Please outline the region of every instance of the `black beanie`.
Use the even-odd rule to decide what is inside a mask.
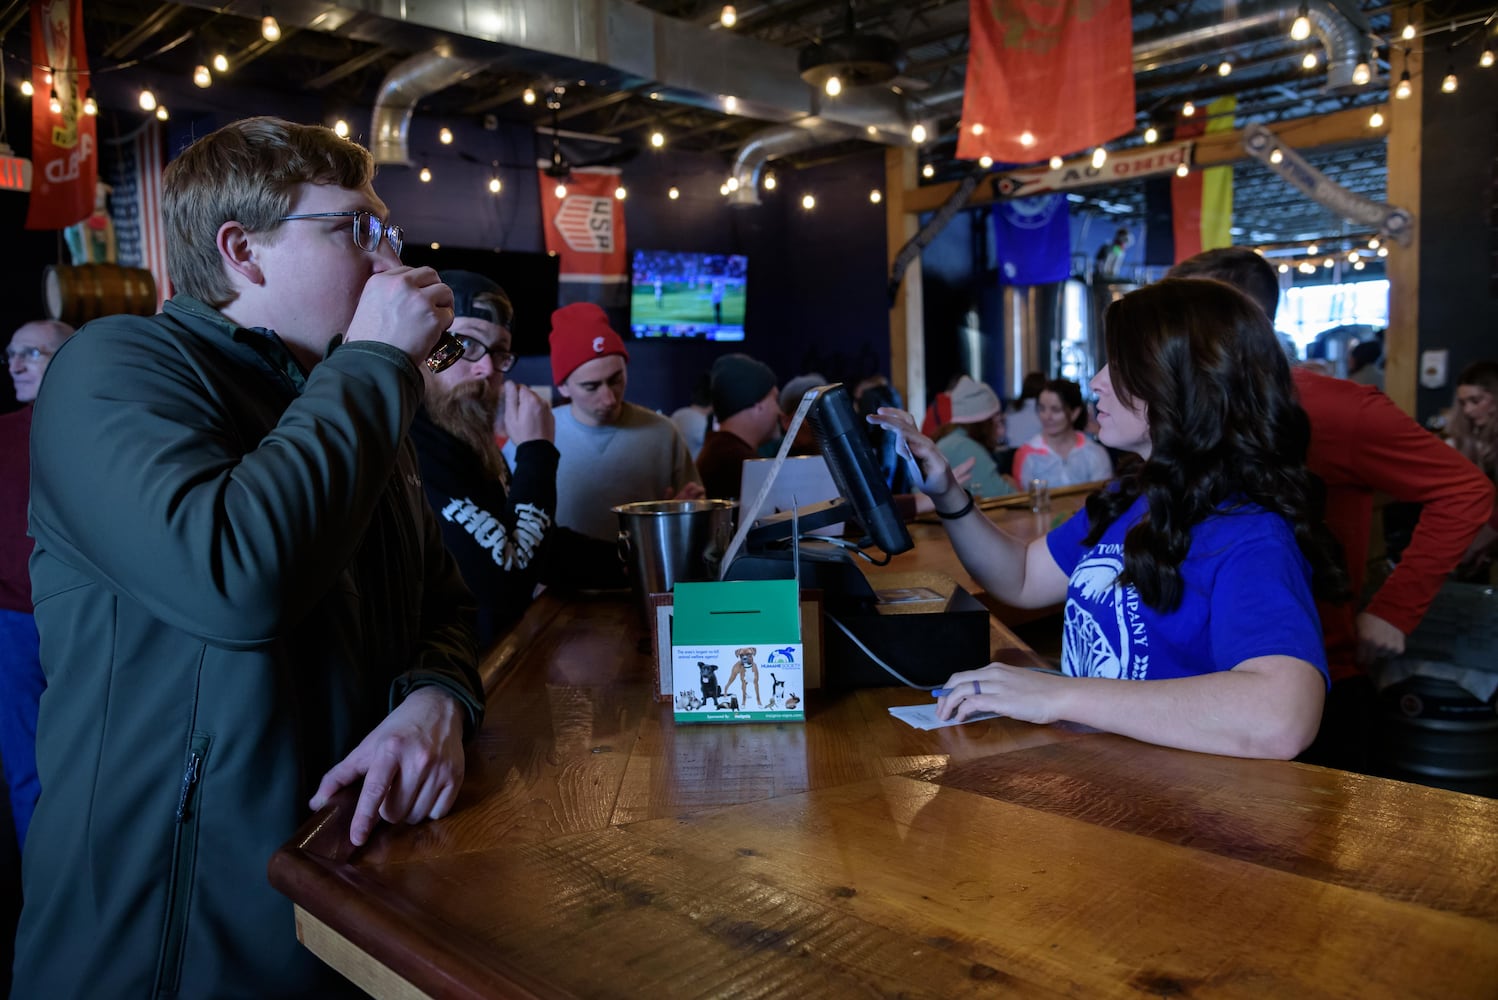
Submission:
[[[768,366],[746,354],[734,353],[717,358],[711,369],[711,392],[713,409],[718,420],[722,421],[760,402],[778,385],[775,373]]]

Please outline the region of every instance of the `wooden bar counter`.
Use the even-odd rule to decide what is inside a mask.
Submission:
[[[673,726],[669,706],[653,701],[650,655],[632,603],[622,599],[569,600],[544,595],[484,663],[489,718],[469,749],[467,784],[451,816],[419,827],[383,827],[357,852],[346,843],[354,789],[347,789],[271,860],[270,880],[296,903],[298,935],[314,952],[377,997],[1062,996],[1093,997],[1492,997],[1498,994],[1498,801],[1289,763],[1247,761],[1162,749],[1076,728],[996,720],[922,733],[892,718],[887,707],[926,700],[911,689],[810,692],[805,725]]]

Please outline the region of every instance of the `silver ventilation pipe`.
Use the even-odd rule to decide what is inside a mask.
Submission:
[[[867,138],[865,131],[811,117],[792,124],[772,126],[754,134],[736,152],[730,174],[737,182],[737,187],[729,194],[729,203],[735,207],[759,206],[758,189],[766,164],[773,159],[852,138]]]
[[[447,45],[441,45],[404,60],[392,69],[381,83],[372,113],[371,148],[376,165],[412,166],[409,154],[409,127],[416,104],[422,98],[460,82],[487,65],[489,61],[455,56]]]

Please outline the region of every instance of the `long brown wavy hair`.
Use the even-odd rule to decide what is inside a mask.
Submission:
[[[1117,487],[1091,496],[1086,504],[1090,527],[1084,543],[1090,545],[1142,495],[1148,512],[1125,536],[1122,582],[1134,585],[1144,603],[1163,612],[1178,608],[1185,590],[1179,569],[1189,550],[1193,528],[1215,512],[1254,504],[1285,517],[1312,569],[1316,596],[1333,599],[1347,596],[1339,546],[1323,524],[1324,486],[1305,466],[1310,424],[1295,395],[1287,360],[1262,309],[1235,288],[1213,279],[1166,279],[1130,293],[1110,305],[1105,316],[1105,341],[1114,391],[1123,405],[1146,404],[1152,454],[1117,480]]]

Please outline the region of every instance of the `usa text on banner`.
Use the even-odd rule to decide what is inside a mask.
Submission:
[[[1181,142],[1166,145],[1142,147],[1131,151],[1110,154],[1102,167],[1093,167],[1087,157],[1069,161],[1054,169],[1044,166],[1016,168],[992,175],[992,192],[997,197],[1020,197],[1043,193],[1064,191],[1170,173],[1183,163],[1190,164],[1193,143]]]
[[[97,174],[97,141],[95,117],[85,113],[83,107],[90,85],[80,0],[34,0],[31,6],[32,107],[32,158],[35,170],[26,223],[27,229],[61,229],[88,217],[93,212]],[[55,96],[60,111],[53,113],[50,105]]]
[[[992,207],[999,283],[1010,285],[1037,285],[1064,281],[1069,277],[1071,268],[1070,224],[1067,198],[1062,193],[1001,201]]]
[[[1247,152],[1312,199],[1348,221],[1377,227],[1380,233],[1392,237],[1402,246],[1409,246],[1413,237],[1413,216],[1408,210],[1373,201],[1356,194],[1329,180],[1290,148],[1280,143],[1271,131],[1259,125],[1251,125],[1243,132],[1243,142]],[[1283,154],[1278,164],[1271,161],[1271,154],[1277,147]]]
[[[1134,128],[1135,98],[1132,58],[1131,8],[1128,0],[969,0],[970,46],[957,157],[974,160],[986,155],[1000,161],[1021,163],[1072,153],[1126,134]]]
[[[627,303],[629,282],[623,202],[614,196],[620,174],[616,168],[574,167],[563,181],[543,170],[539,171],[542,212],[547,250],[560,255],[561,302],[594,301],[606,307]]]

